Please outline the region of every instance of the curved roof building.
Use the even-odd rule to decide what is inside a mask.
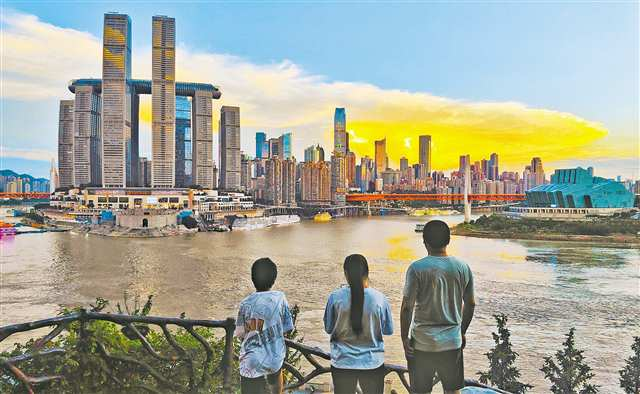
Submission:
[[[185,96],[194,97],[196,91],[211,92],[213,99],[218,99],[221,97],[221,93],[218,87],[211,84],[190,82],[176,82],[176,96]],[[102,85],[102,79],[94,78],[82,78],[69,81],[68,88],[72,93],[76,93],[76,87],[81,86],[92,86],[96,91],[96,93],[101,93]],[[135,79],[131,79],[127,81],[134,94],[151,94],[152,80]]]
[[[571,169],[560,169],[555,171],[551,178],[551,183],[537,186],[526,192],[528,206],[533,207],[568,208],[632,208],[634,204],[634,195],[620,182],[600,177],[593,176],[593,167],[586,169],[579,167]]]

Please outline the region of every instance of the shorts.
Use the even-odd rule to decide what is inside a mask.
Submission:
[[[436,374],[440,380],[444,389],[448,391],[461,390],[464,386],[464,373],[463,352],[461,348],[453,350],[438,352],[426,352],[415,350],[413,358],[409,360],[409,371],[412,393],[420,393],[431,392],[433,387],[433,381]]]
[[[277,383],[282,371],[281,369],[276,372],[268,375],[255,378],[250,378],[241,376],[241,394],[261,394],[268,393],[271,392],[267,390],[267,383],[273,385]]]
[[[331,371],[335,394],[352,394],[356,393],[356,388],[359,384],[363,394],[383,394],[384,388],[385,367],[384,365],[374,369],[366,369],[362,370],[356,369],[346,369],[331,367]]]

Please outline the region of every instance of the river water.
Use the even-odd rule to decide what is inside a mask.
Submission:
[[[304,222],[287,226],[245,232],[205,233],[162,239],[121,239],[82,234],[56,233],[26,235],[0,240],[2,277],[0,300],[0,325],[51,317],[63,305],[87,305],[98,296],[115,301],[123,300],[123,294],[155,295],[153,315],[176,316],[185,311],[187,317],[221,319],[234,315],[241,299],[253,290],[249,273],[252,262],[258,257],[270,256],[280,266],[276,288],[285,291],[290,303],[301,306],[300,328],[306,342],[328,349],[327,337],[322,330],[323,308],[329,293],[344,282],[341,266],[345,255],[362,252],[369,260],[371,285],[384,292],[392,304],[397,334],[387,340],[387,362],[404,363],[399,336],[399,314],[405,270],[411,262],[425,254],[420,235],[414,232],[415,223],[425,222],[427,218],[391,217],[342,218],[328,223]],[[448,253],[467,260],[474,273],[478,307],[469,332],[465,356],[467,377],[475,378],[476,371],[487,368],[485,353],[492,347],[493,313],[507,314],[523,380],[536,386],[533,392],[548,392],[548,384],[540,371],[544,356],[551,355],[559,348],[570,327],[576,327],[578,344],[595,373],[595,383],[602,385],[605,392],[620,392],[617,372],[629,354],[633,335],[640,335],[640,254],[638,250],[605,248],[569,243],[500,240],[453,237]],[[461,222],[459,215],[442,218],[451,223]]]

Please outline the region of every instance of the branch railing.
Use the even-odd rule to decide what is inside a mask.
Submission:
[[[232,368],[237,357],[234,353],[234,319],[218,320],[198,320],[95,312],[81,309],[75,312],[43,320],[0,327],[0,343],[14,334],[45,328],[52,328],[47,334],[33,342],[27,350],[18,355],[0,358],[0,366],[5,379],[13,379],[21,384],[27,393],[33,393],[45,384],[66,379],[63,374],[49,374],[41,376],[32,376],[21,369],[20,364],[31,360],[42,359],[66,354],[69,350],[61,347],[47,346],[64,332],[69,330],[71,324],[78,324],[78,351],[87,351],[89,342],[93,343],[95,352],[102,361],[101,367],[112,383],[119,387],[151,392],[193,393],[206,391],[210,384],[211,375],[222,374],[222,385],[217,389],[227,394],[234,391],[233,373]],[[106,321],[118,325],[125,336],[140,343],[141,347],[153,360],[168,364],[182,362],[186,369],[188,378],[185,385],[177,383],[157,368],[135,355],[121,354],[109,349],[108,345],[95,338],[91,338],[90,325],[91,321]],[[321,349],[286,339],[288,351],[299,352],[312,368],[303,368],[285,361],[283,369],[288,372],[286,389],[296,389],[331,371],[329,364],[330,355]],[[197,360],[178,343],[170,327],[182,328],[198,343],[204,352],[199,375],[194,365]],[[209,342],[196,331],[199,327],[217,329],[224,329],[224,349],[218,365],[214,365],[214,350]],[[117,374],[113,364],[125,365],[131,370],[153,378],[133,387],[129,386]],[[147,339],[148,325],[155,326],[171,349],[171,354],[162,353]],[[409,392],[408,368],[398,365],[384,364],[385,375],[397,375],[403,387]],[[508,393],[504,391],[486,386],[474,380],[465,380],[465,385],[491,389],[499,393]]]

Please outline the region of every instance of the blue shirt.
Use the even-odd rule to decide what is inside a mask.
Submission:
[[[474,299],[473,278],[470,268],[466,263],[452,256],[427,256],[411,264],[407,271],[403,295],[415,306],[411,328],[411,337],[417,350],[428,352],[438,352],[457,349],[462,346],[462,336],[461,331],[463,300]]]
[[[275,373],[282,367],[286,354],[286,347],[283,334],[294,329],[293,322],[290,310],[285,295],[278,290],[252,293],[241,302],[236,323],[235,335],[242,338],[239,358],[240,364],[240,375],[249,378],[255,378]]]
[[[360,335],[356,335],[351,328],[350,319],[350,305],[351,299],[349,286],[345,286],[336,290],[330,295],[325,309],[324,320],[325,331],[330,334],[331,354],[331,365],[336,368],[347,369],[374,369],[380,367],[384,362],[384,348],[383,335],[393,335],[393,325],[391,309],[386,297],[380,292],[371,288],[365,288],[364,293],[363,318],[363,331]]]

